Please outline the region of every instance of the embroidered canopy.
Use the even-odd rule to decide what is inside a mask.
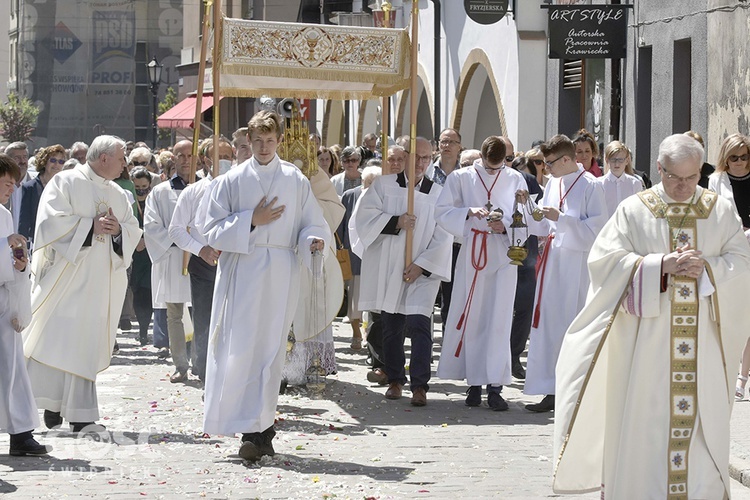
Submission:
[[[409,87],[410,41],[406,30],[345,26],[271,22],[224,18],[221,42],[221,58],[220,62],[221,96],[250,97],[288,95],[299,98],[324,99],[366,99],[392,95]],[[207,84],[212,78],[207,74]]]

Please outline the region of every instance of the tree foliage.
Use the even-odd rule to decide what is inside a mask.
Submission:
[[[18,93],[10,92],[6,103],[0,105],[0,133],[7,142],[27,141],[31,136],[35,128],[36,121],[40,111],[27,97],[19,98]]]
[[[164,113],[173,107],[177,104],[177,93],[174,88],[170,86],[167,90],[163,99],[159,102],[157,107],[158,111],[158,116]],[[158,132],[159,138],[164,140],[170,138],[171,130],[169,129],[162,129],[160,128]]]

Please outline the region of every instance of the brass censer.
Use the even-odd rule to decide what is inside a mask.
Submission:
[[[507,255],[510,260],[512,265],[522,265],[524,260],[528,254],[528,249],[524,246],[528,236],[528,227],[525,221],[523,212],[519,209],[518,202],[516,200],[514,212],[512,215],[512,222],[510,226],[510,244]],[[523,230],[523,235],[518,234]]]

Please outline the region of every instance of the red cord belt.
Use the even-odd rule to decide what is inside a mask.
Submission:
[[[548,237],[543,253],[538,266],[536,275],[539,285],[539,289],[533,318],[532,327],[537,328],[540,320],[540,309],[546,273],[546,267],[554,238],[556,234],[552,233]]]
[[[465,306],[459,320],[456,328],[461,330],[461,336],[455,353],[455,357],[459,357],[463,344],[468,316],[470,312],[479,271],[483,270],[487,264],[487,236],[489,232],[479,230],[472,228],[474,234],[472,244],[472,265],[475,271],[474,275]],[[481,236],[481,242],[479,247],[479,251],[477,254],[477,238]]]

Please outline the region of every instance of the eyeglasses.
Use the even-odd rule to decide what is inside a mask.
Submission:
[[[147,161],[139,161],[135,160],[131,162],[133,166],[145,166],[149,164],[149,162]]]
[[[532,159],[528,161],[534,162],[533,163],[537,166],[541,166],[544,162],[544,160],[538,159]]]
[[[439,141],[439,145],[442,146],[446,147],[456,144],[454,145],[459,145],[462,143],[459,141],[444,139]]]
[[[49,158],[48,161],[50,163],[62,165],[64,164],[66,160],[65,159]]]
[[[627,158],[612,158],[608,160],[608,163],[615,164],[621,164],[626,162],[627,160]]]
[[[552,167],[552,165],[564,157],[566,155],[562,155],[557,158],[549,162],[545,161],[544,162],[547,166],[548,167]]]
[[[432,161],[432,157],[431,155],[427,155],[423,156],[417,155],[416,157],[416,161],[419,162],[430,162]]]
[[[743,161],[747,161],[750,157],[750,155],[746,153],[747,154],[739,155],[729,155],[728,157],[728,161],[731,162],[736,162],[739,160]]]
[[[355,163],[359,164],[360,162],[360,158],[356,157],[349,157],[341,160],[342,163]]]
[[[661,169],[662,173],[662,178],[674,182],[683,182],[690,183],[697,182],[700,177],[700,172],[686,177],[682,177],[669,173],[662,165]]]
[[[512,163],[515,158],[515,156],[513,155],[509,155],[505,157],[505,161],[509,163]]]

